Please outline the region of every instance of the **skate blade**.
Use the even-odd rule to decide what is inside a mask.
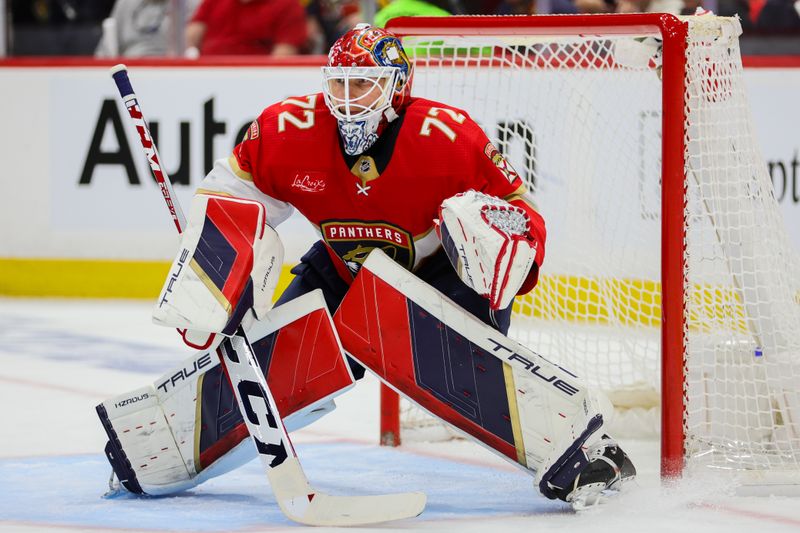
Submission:
[[[102,495],[102,499],[118,500],[127,499],[143,499],[152,498],[152,496],[145,494],[136,494],[129,491],[121,485],[111,487]]]
[[[615,497],[620,493],[617,491],[603,490],[605,491],[588,493],[576,496],[571,502],[571,506],[575,512],[584,512],[589,511],[598,507],[610,499]]]
[[[125,489],[121,487],[117,488],[112,488],[107,491],[102,495],[102,499],[126,499],[128,495],[131,495],[131,493]]]

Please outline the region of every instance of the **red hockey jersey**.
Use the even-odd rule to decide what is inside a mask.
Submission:
[[[444,104],[423,99],[412,99],[401,117],[392,122],[373,147],[358,156],[346,156],[341,147],[336,121],[325,105],[322,93],[288,99],[266,108],[250,128],[230,159],[231,167],[240,178],[253,181],[260,190],[272,198],[291,204],[317,228],[328,247],[343,278],[349,283],[370,251],[377,246],[410,271],[439,248],[440,244],[433,228],[440,204],[453,195],[472,189],[506,199],[528,210],[532,221],[532,235],[539,243],[536,264],[540,265],[544,255],[545,228],[542,218],[519,197],[525,192],[523,181],[489,141],[478,125],[463,111]],[[535,284],[535,274],[523,288],[526,293]]]

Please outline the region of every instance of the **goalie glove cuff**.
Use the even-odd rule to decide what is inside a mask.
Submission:
[[[440,207],[437,231],[447,255],[463,282],[480,294],[488,298],[492,309],[503,309],[509,306],[534,267],[539,243],[530,235],[530,218],[525,210],[498,198],[472,190],[445,200]]]

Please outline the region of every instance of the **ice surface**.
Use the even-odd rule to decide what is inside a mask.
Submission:
[[[102,454],[105,437],[94,413],[94,405],[110,396],[148,383],[188,355],[173,331],[150,324],[150,304],[139,302],[0,299],[0,531],[221,531],[244,532],[294,530],[298,527],[280,514],[258,461],[175,497],[101,499],[110,471]],[[428,507],[420,517],[357,531],[396,531],[417,530],[495,532],[507,531],[670,532],[800,531],[800,502],[792,498],[733,497],[728,487],[710,480],[684,482],[672,488],[659,485],[656,441],[622,442],[641,470],[637,485],[613,502],[577,515],[563,504],[543,499],[533,488],[531,478],[470,442],[416,443],[393,449],[377,447],[378,383],[369,377],[338,401],[339,409],[310,427],[292,434],[300,458],[313,485],[332,494],[369,494],[420,489],[428,494]]]

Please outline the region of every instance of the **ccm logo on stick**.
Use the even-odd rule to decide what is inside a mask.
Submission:
[[[243,380],[238,383],[237,387],[248,421],[257,426],[266,425],[274,430],[278,429],[277,421],[270,408],[269,403],[259,383],[247,380]],[[270,466],[273,468],[283,463],[287,458],[287,453],[281,439],[277,443],[264,443],[255,433],[251,432],[253,439],[260,454],[273,457]],[[258,412],[254,407],[260,408]]]

